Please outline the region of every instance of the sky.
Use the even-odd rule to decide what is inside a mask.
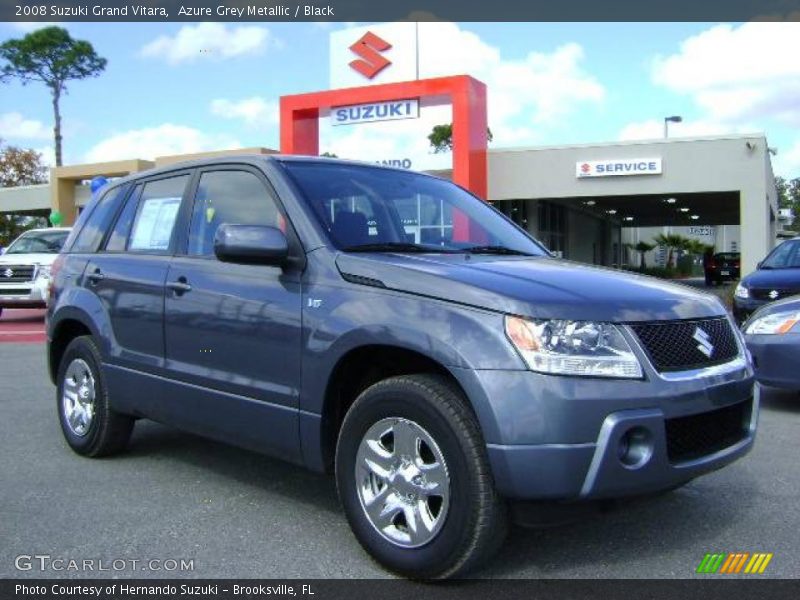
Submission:
[[[492,148],[608,142],[663,137],[663,117],[679,114],[684,121],[670,124],[670,137],[763,132],[777,154],[772,159],[776,175],[800,178],[800,23],[586,23],[437,23],[420,24],[420,64],[425,76],[467,73],[487,83]],[[331,83],[330,38],[340,30],[353,29],[353,42],[368,24],[312,23],[65,23],[73,38],[88,40],[109,65],[99,78],[71,82],[62,103],[64,164],[157,156],[238,147],[278,147],[278,100],[281,95],[329,89]],[[370,160],[413,159],[415,169],[446,166],[449,156],[432,156],[425,138],[433,124],[448,121],[449,108],[426,109],[420,120],[338,127],[321,124],[321,149],[344,157]],[[42,84],[0,83],[0,137],[8,144],[37,149],[52,162],[52,109],[48,92]],[[41,24],[0,23],[0,41],[20,37]]]

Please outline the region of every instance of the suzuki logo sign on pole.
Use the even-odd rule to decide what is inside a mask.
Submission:
[[[662,174],[662,158],[635,158],[631,159],[580,161],[576,163],[576,178],[596,177],[642,175],[657,175]]]
[[[333,107],[331,111],[332,125],[343,125],[403,119],[419,118],[419,99],[407,99],[409,100],[389,101],[349,106]]]
[[[348,63],[350,67],[369,79],[373,78],[380,72],[392,63],[380,53],[388,50],[393,46],[370,31],[369,31],[348,48],[361,58]]]

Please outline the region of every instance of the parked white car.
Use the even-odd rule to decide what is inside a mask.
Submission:
[[[40,308],[46,306],[50,282],[50,269],[69,233],[71,228],[31,229],[17,238],[0,256],[0,315],[4,308]]]

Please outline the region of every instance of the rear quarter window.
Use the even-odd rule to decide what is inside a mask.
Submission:
[[[91,253],[97,251],[126,194],[128,186],[123,185],[110,189],[105,192],[94,206],[75,237],[74,242],[68,247],[68,251],[74,253]]]

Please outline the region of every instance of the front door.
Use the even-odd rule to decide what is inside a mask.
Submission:
[[[297,268],[225,263],[214,257],[213,244],[215,231],[222,223],[288,227],[262,173],[250,168],[214,167],[201,171],[197,184],[185,253],[172,259],[166,279],[165,322],[166,366],[169,377],[184,383],[181,417],[189,429],[294,459],[299,453],[297,414],[301,368],[301,271]]]

